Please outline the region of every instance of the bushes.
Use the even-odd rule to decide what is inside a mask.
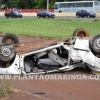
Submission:
[[[9,94],[13,92],[13,86],[11,82],[9,81],[1,81],[0,84],[0,97],[4,97],[9,95]]]

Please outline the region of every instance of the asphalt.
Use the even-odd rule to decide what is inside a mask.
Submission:
[[[75,13],[54,13],[56,17],[54,18],[59,19],[65,19],[78,20],[100,20],[100,13],[95,14],[98,16],[95,18],[76,18]],[[23,16],[23,18],[37,18],[37,13],[21,13]],[[4,13],[5,12],[0,12],[0,18],[5,18]]]

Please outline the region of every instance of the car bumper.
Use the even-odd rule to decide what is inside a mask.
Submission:
[[[50,15],[48,16],[54,18],[56,16],[54,15]]]
[[[96,15],[90,15],[90,17],[96,17]]]

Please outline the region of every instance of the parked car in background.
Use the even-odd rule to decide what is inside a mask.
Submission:
[[[42,10],[38,12],[37,13],[37,17],[39,18],[41,17],[45,18],[46,17],[50,18],[54,18],[55,16],[53,13],[47,10]]]
[[[95,18],[96,16],[96,14],[92,12],[84,10],[78,10],[76,13],[76,17],[79,18],[80,17],[85,18],[83,17],[91,18],[89,17]]]
[[[19,11],[15,10],[14,11],[6,12],[5,13],[5,17],[8,18],[10,17],[15,18],[19,18],[17,17],[22,18],[22,15]]]

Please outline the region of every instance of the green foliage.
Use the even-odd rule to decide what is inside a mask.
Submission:
[[[23,9],[27,8],[28,9],[38,8],[41,9],[45,9],[47,5],[47,0],[1,0],[0,4],[1,2],[1,4],[5,4],[5,8],[11,8],[15,7]],[[57,2],[71,1],[87,1],[85,0],[49,0],[49,8],[54,8],[54,3]],[[99,1],[100,1],[100,0],[99,0]]]

